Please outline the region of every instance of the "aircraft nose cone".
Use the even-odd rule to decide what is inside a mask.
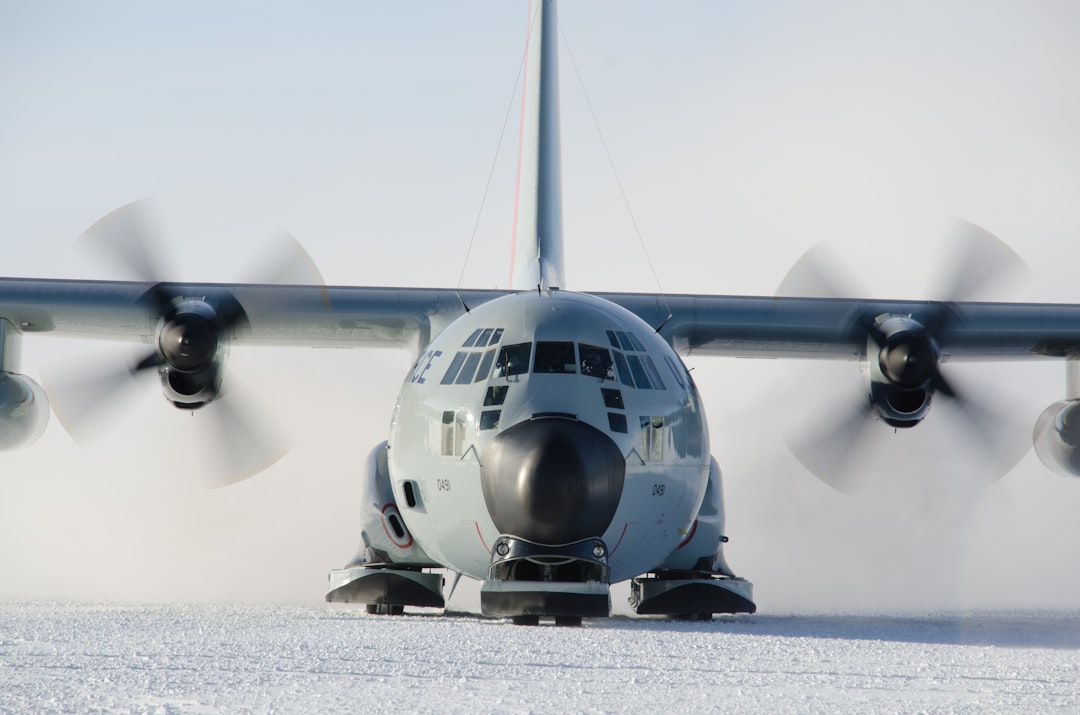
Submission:
[[[496,436],[483,452],[481,472],[482,489],[489,513],[500,532],[536,543],[554,545],[571,543],[603,534],[610,524],[620,501],[625,474],[625,461],[614,441],[597,429],[579,421],[560,418],[538,418],[514,425]]]

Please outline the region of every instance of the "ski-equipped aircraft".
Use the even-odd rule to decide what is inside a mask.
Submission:
[[[1080,343],[1080,305],[974,302],[970,284],[945,301],[889,301],[838,297],[682,295],[574,292],[564,283],[555,1],[543,0],[530,12],[512,290],[469,290],[342,286],[162,282],[142,246],[138,204],[118,209],[90,228],[87,236],[117,253],[145,278],[134,282],[0,278],[0,447],[25,447],[44,431],[50,408],[44,389],[19,370],[20,340],[38,333],[147,343],[145,353],[115,375],[156,374],[167,401],[198,414],[227,405],[226,358],[232,345],[285,345],[385,347],[409,350],[415,359],[402,384],[386,439],[373,447],[362,475],[368,495],[356,518],[362,544],[351,564],[330,573],[327,601],[365,604],[371,613],[399,614],[406,607],[443,607],[444,570],[480,580],[482,613],[531,625],[546,617],[568,625],[610,614],[610,585],[631,580],[631,605],[637,613],[689,618],[755,611],[752,586],[728,567],[720,468],[711,453],[703,400],[681,357],[699,355],[857,360],[866,375],[863,402],[842,424],[853,437],[865,429],[913,429],[927,416],[934,398],[953,401],[977,433],[991,422],[974,398],[946,376],[945,360],[1059,358],[1067,365],[1066,395],[1046,409],[1034,427],[1035,448],[1046,466],[1066,476],[1080,476],[1080,376],[1075,359]],[[60,391],[51,396],[61,420],[75,428],[95,401],[108,399],[115,382],[102,377],[73,396]],[[844,444],[821,440],[827,459],[808,458],[822,477],[843,488]],[[229,455],[242,457],[247,443],[245,419],[225,411],[221,431],[230,440]],[[263,464],[241,458],[229,477],[239,480]],[[981,262],[975,283],[994,267]]]

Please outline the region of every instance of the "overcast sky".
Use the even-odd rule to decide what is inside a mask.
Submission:
[[[955,217],[973,221],[1004,239],[1027,261],[1035,280],[999,296],[1044,301],[1080,301],[1075,267],[1080,264],[1080,8],[1074,2],[752,3],[595,1],[561,5],[564,212],[568,284],[570,289],[771,294],[802,252],[828,239],[872,297],[928,297],[941,245]],[[303,242],[330,284],[441,286],[506,287],[518,123],[516,84],[528,16],[526,2],[156,3],[0,2],[0,274],[37,277],[122,277],[72,249],[74,241],[96,219],[132,199],[155,197],[174,256],[170,280],[236,280],[267,238],[284,228]],[[0,459],[0,597],[178,598],[319,600],[328,569],[344,564],[358,545],[359,470],[370,447],[383,439],[408,356],[392,352],[236,349],[229,365],[293,434],[295,449],[272,470],[233,488],[203,492],[192,475],[201,450],[191,416],[170,409],[151,384],[89,449],[75,445],[55,420],[38,444]],[[809,403],[819,421],[829,418],[832,392],[858,383],[857,367],[692,359],[727,482],[731,564],[756,583],[762,608],[1080,604],[1080,577],[1071,572],[1080,548],[1080,484],[1049,474],[1031,454],[999,484],[947,514],[927,502],[907,511],[835,496],[787,456],[779,424]],[[1049,363],[968,368],[986,392],[1013,391],[1015,415],[1031,426],[1042,407],[1062,397],[1064,369]],[[117,349],[36,337],[25,341],[24,371],[77,371],[93,357]],[[660,282],[656,285],[602,145],[606,144]],[[953,452],[947,439],[921,456],[931,465]],[[494,181],[481,213],[485,182],[494,165]],[[478,227],[468,266],[463,264],[475,223]]]

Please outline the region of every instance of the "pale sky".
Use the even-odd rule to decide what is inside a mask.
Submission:
[[[95,219],[136,198],[155,197],[176,259],[170,280],[235,280],[266,239],[284,227],[304,243],[330,284],[452,287],[457,283],[508,106],[514,105],[464,279],[465,287],[506,286],[517,126],[515,82],[528,18],[525,2],[393,3],[28,3],[0,0],[0,230],[4,275],[50,278],[120,277],[73,250],[73,242]],[[973,221],[1004,239],[1029,263],[1035,281],[1000,298],[1078,302],[1074,267],[1080,264],[1080,7],[1073,2],[831,3],[563,2],[560,22],[664,291],[772,295],[791,264],[819,239],[839,248],[872,297],[926,298],[939,245],[955,217]],[[292,433],[296,447],[272,470],[233,488],[203,492],[184,464],[198,448],[190,415],[171,410],[149,384],[132,410],[88,450],[74,444],[55,420],[39,443],[0,460],[0,597],[319,601],[328,569],[343,565],[358,545],[359,471],[369,449],[385,438],[395,394],[410,359],[394,352],[235,349],[228,365]],[[910,588],[918,605],[1079,605],[1080,483],[1052,475],[1031,455],[958,517],[870,505],[831,494],[787,455],[778,424],[807,401],[829,415],[829,390],[805,399],[805,383],[859,381],[856,366],[690,359],[711,420],[713,449],[726,473],[731,565],[756,583],[762,609],[896,606]],[[570,289],[657,291],[564,45],[561,58],[565,238]],[[1064,368],[1047,364],[949,367],[982,380],[983,390],[1016,392],[1015,413],[1028,424],[1063,394]],[[24,342],[24,371],[78,370],[81,359],[117,348],[35,337]]]

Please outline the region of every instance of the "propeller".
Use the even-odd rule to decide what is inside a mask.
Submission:
[[[94,437],[114,417],[146,375],[158,374],[165,397],[177,407],[192,412],[202,431],[197,444],[184,444],[185,455],[205,452],[209,457],[209,483],[220,487],[249,477],[278,461],[287,451],[287,443],[248,391],[241,389],[234,379],[223,385],[224,366],[232,336],[245,327],[249,316],[238,300],[225,290],[199,296],[184,296],[178,286],[162,282],[165,253],[151,204],[144,199],[119,208],[92,225],[79,240],[79,244],[111,259],[115,266],[149,287],[136,301],[146,308],[156,331],[153,346],[120,359],[86,361],[47,380],[47,390],[57,417],[76,441],[84,442]],[[251,282],[292,282],[323,286],[323,281],[309,256],[291,236],[282,234],[268,260],[265,252],[260,272],[271,279]]]
[[[866,345],[864,368],[868,378],[856,391],[831,384],[827,399],[811,401],[819,405],[814,427],[798,430],[787,439],[789,448],[804,466],[829,485],[845,493],[864,492],[886,483],[922,481],[931,489],[938,489],[948,478],[974,486],[990,484],[1008,472],[1030,448],[1024,429],[1006,408],[990,398],[1000,389],[977,389],[945,368],[941,345],[948,344],[950,331],[963,323],[960,303],[984,296],[1007,275],[1027,270],[1020,258],[999,239],[976,225],[962,221],[953,233],[951,269],[940,284],[938,301],[928,302],[910,315],[877,314],[875,308],[855,318],[851,329]],[[778,295],[831,298],[856,296],[837,275],[836,263],[821,244],[805,253],[782,281]],[[930,411],[931,401],[944,409]]]

